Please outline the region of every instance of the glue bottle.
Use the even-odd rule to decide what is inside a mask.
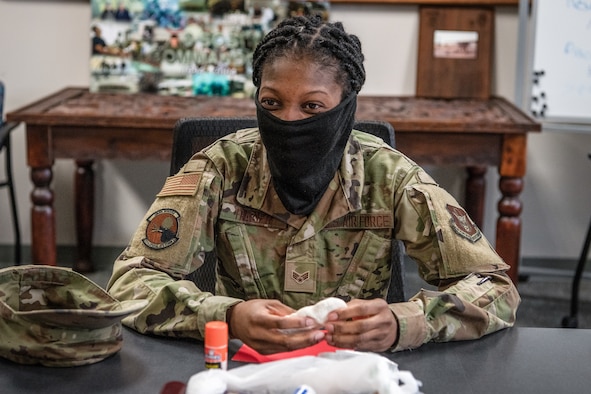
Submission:
[[[228,348],[228,327],[226,322],[220,321],[211,321],[206,323],[205,328],[204,349],[205,369],[220,369],[227,370]]]

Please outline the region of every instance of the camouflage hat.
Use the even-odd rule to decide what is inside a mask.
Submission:
[[[21,364],[41,364],[47,366],[74,366],[94,363],[102,360],[120,350],[122,345],[122,330],[121,319],[145,306],[148,301],[142,300],[120,302],[113,298],[102,288],[84,276],[69,269],[42,265],[25,265],[0,269],[0,356]]]

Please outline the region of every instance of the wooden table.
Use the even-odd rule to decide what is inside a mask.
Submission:
[[[53,207],[54,193],[51,186],[55,158],[68,158],[76,160],[75,187],[75,203],[78,249],[78,259],[72,268],[83,273],[93,269],[90,259],[94,205],[94,175],[92,165],[95,160],[117,158],[170,160],[173,126],[179,118],[205,116],[255,116],[254,101],[220,97],[178,97],[144,94],[131,95],[102,93],[90,93],[87,88],[65,88],[7,115],[7,120],[25,122],[27,138],[27,157],[33,189],[31,194],[32,208],[32,263],[56,265],[55,211]],[[540,131],[540,126],[503,98],[493,97],[488,100],[456,99],[451,100],[408,97],[378,97],[360,96],[358,102],[357,119],[386,120],[395,128],[397,148],[422,165],[459,165],[467,167],[466,198],[464,206],[477,225],[483,226],[485,175],[488,166],[496,166],[500,175],[499,187],[502,197],[498,204],[498,216],[496,232],[496,250],[512,268],[509,274],[516,283],[520,256],[521,214],[522,206],[519,196],[523,189],[523,179],[526,169],[526,133]]]

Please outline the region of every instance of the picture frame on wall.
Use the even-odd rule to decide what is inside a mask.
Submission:
[[[416,95],[420,97],[447,98],[473,98],[488,99],[491,94],[491,77],[494,28],[494,9],[488,6],[475,7],[421,6],[419,12],[419,44],[417,70]]]
[[[211,95],[250,97],[254,92],[251,69],[252,55],[256,46],[267,32],[288,15],[318,13],[328,20],[330,3],[325,1],[282,0],[91,0],[90,49],[90,90],[94,92],[149,93],[184,96]]]

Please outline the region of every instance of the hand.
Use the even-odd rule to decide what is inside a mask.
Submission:
[[[296,311],[276,300],[256,299],[239,303],[232,308],[229,316],[230,324],[230,331],[233,336],[262,354],[268,354],[289,351],[314,345],[324,338],[324,333],[313,319],[306,317],[285,317]]]
[[[325,327],[327,331],[326,338],[328,344],[338,347],[366,351],[380,352],[385,351],[391,347],[397,339],[398,331],[398,322],[384,299],[362,300],[356,299],[349,302],[346,307],[330,313]]]

